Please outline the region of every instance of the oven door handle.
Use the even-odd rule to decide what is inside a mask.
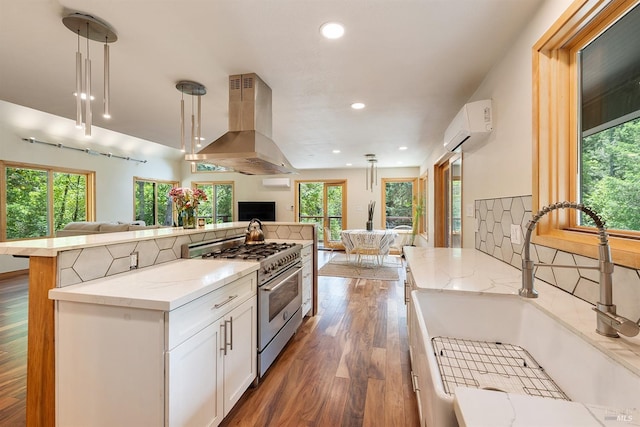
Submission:
[[[301,267],[296,267],[295,269],[296,271],[288,276],[284,279],[282,280],[276,285],[272,287],[264,287],[260,288],[261,290],[269,292],[275,291],[285,284],[289,279],[296,275],[301,271]]]

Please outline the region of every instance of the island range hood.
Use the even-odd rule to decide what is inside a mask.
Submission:
[[[249,175],[289,174],[296,172],[272,139],[272,96],[270,87],[256,75],[252,74],[233,75],[229,77],[229,131],[211,143],[195,154],[189,154],[185,156],[186,160],[214,164],[232,169],[237,172]]]

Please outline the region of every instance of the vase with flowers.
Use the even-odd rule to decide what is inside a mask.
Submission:
[[[175,187],[170,190],[168,195],[172,200],[177,211],[178,215],[181,220],[183,228],[188,229],[192,229],[196,228],[196,215],[198,204],[208,200],[205,192],[199,189],[195,189],[179,187]]]

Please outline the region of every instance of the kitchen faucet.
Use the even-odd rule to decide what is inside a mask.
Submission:
[[[522,286],[519,292],[520,296],[528,298],[537,298],[538,294],[534,287],[534,266],[587,269],[597,269],[600,273],[599,281],[600,289],[600,296],[599,301],[593,309],[597,314],[597,323],[596,332],[607,337],[619,337],[618,332],[631,338],[640,332],[640,326],[632,321],[616,314],[616,308],[612,300],[612,280],[614,264],[611,260],[610,248],[604,220],[591,209],[581,204],[566,202],[560,202],[543,207],[528,223],[524,244],[524,253],[522,261]],[[599,263],[598,267],[590,266],[560,265],[535,263],[530,258],[530,246],[531,234],[539,220],[548,213],[559,208],[567,208],[579,210],[588,215],[594,222],[598,231],[599,239]]]

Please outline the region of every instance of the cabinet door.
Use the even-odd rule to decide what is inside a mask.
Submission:
[[[222,381],[222,360],[220,356],[221,350],[221,320],[210,325],[167,353],[166,363],[167,367],[166,383],[167,397],[167,425],[171,427],[180,426],[216,426],[223,420]]]
[[[223,319],[225,332],[222,338],[225,340],[221,346],[226,348],[226,353],[223,357],[224,383],[224,415],[228,413],[256,377],[257,373],[257,306],[255,296],[233,310]]]
[[[313,281],[313,269],[311,260],[303,262],[302,275],[302,314],[306,316],[311,310],[312,303]]]

